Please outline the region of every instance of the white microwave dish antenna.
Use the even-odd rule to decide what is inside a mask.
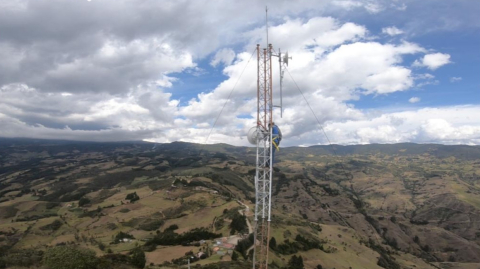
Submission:
[[[260,135],[257,127],[253,127],[248,131],[247,136],[247,138],[250,144],[251,143],[253,145],[257,145],[257,140],[260,139]]]

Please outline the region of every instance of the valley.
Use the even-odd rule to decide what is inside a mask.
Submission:
[[[254,197],[255,149],[221,144],[203,145],[178,142],[156,145],[143,142],[99,143],[3,139],[0,143],[0,265],[9,268],[34,268],[41,266],[49,249],[61,247],[79,247],[93,251],[100,261],[114,268],[135,268],[136,251],[144,253],[146,268],[185,268],[186,260],[190,258],[192,268],[251,268],[251,255]],[[291,268],[293,257],[301,257],[305,268],[441,268],[480,269],[480,147],[406,144],[391,145],[323,146],[281,148],[276,158],[272,198],[273,213],[269,258],[271,268]]]

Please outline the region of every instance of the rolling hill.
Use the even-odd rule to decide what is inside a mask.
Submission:
[[[187,258],[193,256],[192,265],[200,268],[251,268],[249,258],[252,241],[248,236],[253,227],[254,193],[253,179],[255,156],[255,148],[235,147],[224,144],[202,145],[179,142],[155,145],[143,142],[100,143],[17,139],[0,139],[0,267],[34,268],[48,262],[47,256],[57,248],[84,249],[93,251],[97,263],[118,268],[135,268],[136,250],[144,253],[147,268],[177,268],[185,264]],[[480,146],[421,145],[405,143],[392,145],[322,146],[281,148],[274,169],[271,268],[288,267],[293,257],[302,257],[304,268],[480,268]]]

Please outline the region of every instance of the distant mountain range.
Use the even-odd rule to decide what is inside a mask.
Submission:
[[[282,151],[289,152],[295,152],[299,150],[307,153],[326,155],[330,154],[339,156],[360,154],[364,155],[375,154],[400,155],[402,156],[428,154],[440,158],[445,158],[452,157],[470,159],[478,158],[480,151],[480,145],[453,145],[431,144],[401,143],[395,144],[376,144],[354,145],[339,145],[335,144],[329,145],[317,145],[306,147],[281,147]],[[45,146],[58,145],[87,144],[104,144],[111,145],[122,144],[127,145],[131,144],[148,146],[161,145],[164,147],[208,147],[209,144],[205,145],[185,142],[159,143],[155,143],[143,141],[123,141],[101,142],[83,141],[61,140],[44,139],[22,138],[10,138],[0,137],[0,146],[19,145],[41,145]],[[237,147],[226,144],[216,144],[221,146],[226,150],[230,148],[246,148],[244,147]]]

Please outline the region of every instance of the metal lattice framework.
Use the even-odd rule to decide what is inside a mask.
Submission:
[[[257,140],[257,152],[255,182],[256,198],[254,222],[255,220],[253,269],[268,269],[269,236],[271,216],[272,164],[270,160],[272,159],[272,151],[271,142],[272,134],[270,126],[272,122],[272,111],[273,107],[272,96],[272,46],[270,43],[266,49],[260,49],[260,45],[257,45],[258,74],[257,79],[257,134],[261,134]]]

